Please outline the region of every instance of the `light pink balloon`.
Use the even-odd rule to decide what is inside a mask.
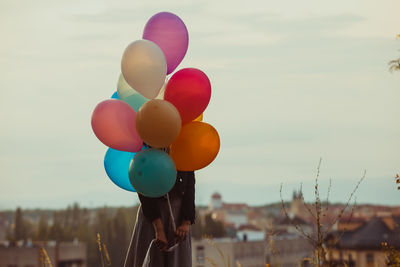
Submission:
[[[114,99],[106,100],[99,103],[94,110],[92,115],[91,122],[92,128],[97,138],[107,146],[120,151],[136,152],[141,150],[142,145],[142,141],[136,130],[136,112],[130,105],[120,100]]]

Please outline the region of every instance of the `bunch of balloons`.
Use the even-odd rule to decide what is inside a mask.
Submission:
[[[184,57],[188,48],[188,31],[182,20],[174,14],[167,12],[162,12],[152,16],[145,26],[142,39],[132,42],[124,51],[121,62],[121,73],[117,86],[117,91],[112,95],[112,99],[106,100],[98,104],[93,111],[91,122],[92,128],[97,138],[109,148],[106,153],[104,163],[107,174],[116,185],[128,191],[136,191],[148,197],[159,197],[169,192],[175,184],[177,170],[186,171],[198,170],[207,166],[213,161],[218,153],[220,145],[219,135],[213,126],[202,121],[204,111],[209,103],[211,95],[211,84],[205,73],[195,68],[187,68],[176,71],[167,81],[167,75],[173,73]]]

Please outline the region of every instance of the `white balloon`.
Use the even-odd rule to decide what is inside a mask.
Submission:
[[[165,57],[161,49],[153,42],[146,40],[137,40],[129,45],[124,51],[121,62],[121,70],[124,78],[128,85],[144,96],[151,99],[156,97],[164,83],[167,72],[167,65]]]
[[[125,80],[122,74],[123,73],[121,73],[118,80],[117,86],[117,90],[119,98],[122,99],[126,98],[136,93],[137,94],[139,93],[133,89]]]
[[[165,100],[164,99],[164,95],[166,87],[168,80],[167,78],[165,81],[165,82],[159,92],[155,99]]]

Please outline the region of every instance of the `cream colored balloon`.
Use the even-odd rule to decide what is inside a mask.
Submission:
[[[155,99],[159,99],[164,100],[164,95],[167,83],[168,83],[168,77],[165,81],[164,85],[163,85]]]
[[[146,40],[137,40],[129,45],[124,51],[121,62],[121,70],[124,78],[128,85],[147,98],[153,99],[157,96],[165,81],[167,70],[167,66],[165,56],[159,47],[153,42]]]
[[[136,129],[143,141],[153,147],[159,148],[168,147],[179,135],[181,128],[181,119],[178,111],[173,104],[165,100],[153,99],[144,104],[137,113],[136,120]]]
[[[122,74],[123,73],[121,73],[118,80],[117,86],[117,90],[119,98],[122,99],[126,98],[138,92],[133,89],[125,80]]]

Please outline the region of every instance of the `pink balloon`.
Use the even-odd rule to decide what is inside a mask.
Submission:
[[[160,12],[151,17],[145,26],[143,34],[143,39],[149,40],[155,43],[160,47],[164,54],[167,62],[167,75],[173,72],[183,59],[187,51],[189,39],[187,29],[183,21],[175,14],[167,12]]]
[[[130,105],[120,100],[115,99],[111,99],[100,102],[95,108],[92,115],[91,122],[92,128],[97,138],[107,146],[117,150],[131,152],[139,152],[142,146],[142,141],[136,130],[135,123],[136,125],[136,112]]]
[[[201,115],[208,105],[211,97],[211,85],[209,80],[205,73],[200,70],[193,68],[185,68],[174,73],[167,83],[164,95],[164,99],[172,103],[179,111],[183,124],[193,121],[196,118]]]

